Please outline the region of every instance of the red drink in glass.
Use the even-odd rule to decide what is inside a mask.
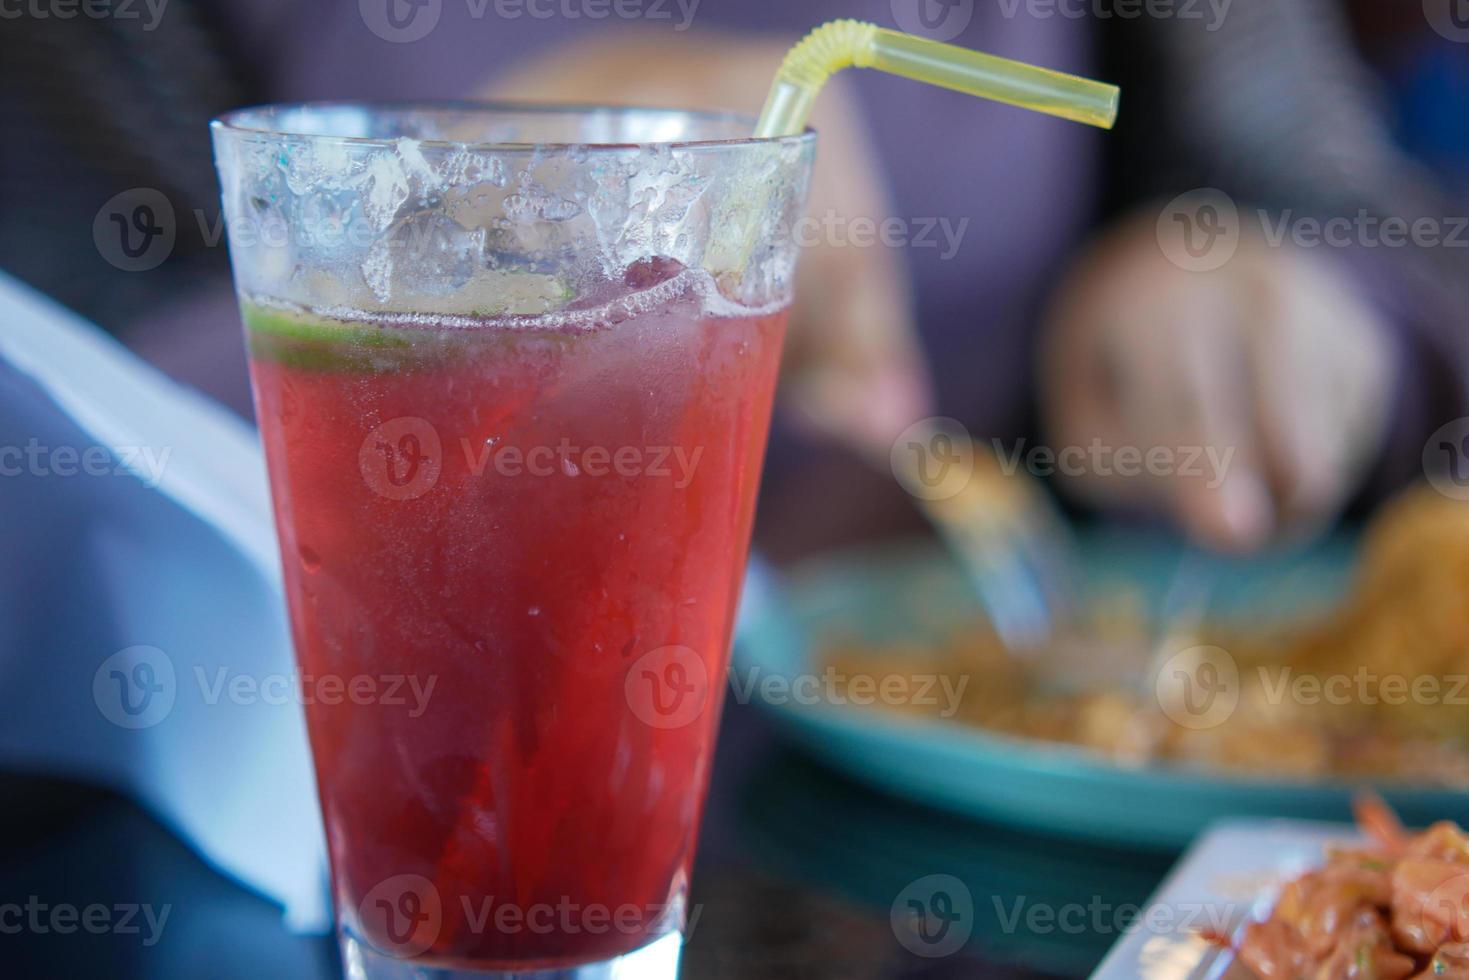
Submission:
[[[617,957],[679,927],[713,745],[786,311],[733,308],[702,272],[668,272],[671,278],[601,303],[598,311],[537,318],[328,317],[247,305],[257,410],[270,468],[290,608],[339,906],[345,925],[377,949],[439,965],[482,969],[542,969]]]
[[[244,314],[259,425],[266,452],[289,609],[330,860],[344,974],[353,980],[675,980],[687,894],[798,249],[788,230],[802,216],[815,135],[751,138],[751,119],[659,109],[319,103],[242,109],[212,124],[234,275]]]

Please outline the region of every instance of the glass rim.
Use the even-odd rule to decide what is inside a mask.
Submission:
[[[405,112],[415,110],[480,114],[487,116],[508,114],[563,116],[598,113],[626,114],[653,113],[721,123],[738,123],[749,132],[754,130],[756,118],[732,111],[695,110],[663,106],[602,103],[566,103],[501,100],[346,100],[260,103],[229,110],[210,119],[211,132],[280,140],[307,140],[362,147],[391,148],[402,136],[352,136],[249,123],[279,116],[287,112],[344,110]],[[815,141],[816,131],[808,126],[801,133],[769,137],[727,137],[707,139],[650,140],[627,142],[566,141],[528,142],[414,138],[419,147],[487,152],[523,152],[537,150],[624,150],[651,145],[682,149],[712,149],[762,145],[800,145]]]

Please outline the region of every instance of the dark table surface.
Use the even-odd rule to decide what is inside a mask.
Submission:
[[[725,717],[692,897],[695,922],[685,956],[684,977],[714,980],[858,980],[980,978],[1012,980],[1086,976],[1117,937],[1116,924],[1158,884],[1174,855],[1124,853],[976,823],[885,797],[828,772],[780,744],[756,708],[731,704]],[[26,776],[0,776],[0,976],[151,978],[338,978],[335,944],[327,938],[292,936],[281,927],[279,908],[206,867],[186,846],[138,807],[105,791]],[[960,950],[941,956],[920,956],[905,948],[889,921],[892,908],[919,894],[935,874],[963,881],[969,899],[951,906],[954,926],[970,933]],[[137,931],[59,932],[25,923],[23,912],[5,910],[29,903],[82,908],[93,903],[169,908],[157,935],[140,916]],[[936,951],[910,935],[907,943],[927,954]]]

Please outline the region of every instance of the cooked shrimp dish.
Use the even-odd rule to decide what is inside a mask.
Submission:
[[[1374,798],[1358,804],[1359,820],[1370,841],[1367,846],[1333,851],[1324,865],[1285,886],[1269,919],[1248,925],[1237,948],[1238,960],[1263,980],[1469,980],[1469,837],[1456,825],[1443,821],[1418,834],[1408,834],[1384,804]]]

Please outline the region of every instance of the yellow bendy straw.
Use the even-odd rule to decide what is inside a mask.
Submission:
[[[1116,119],[1119,91],[1115,86],[851,20],[836,20],[817,27],[788,52],[776,76],[754,134],[759,139],[795,135],[803,132],[817,94],[831,75],[847,67],[869,68],[1107,129]],[[704,257],[704,266],[718,277],[740,276],[755,245],[757,217],[763,213],[760,189],[730,201]]]
[[[846,67],[869,68],[1103,128],[1111,128],[1116,118],[1120,90],[1115,86],[851,20],[838,20],[816,27],[785,56],[758,122],[755,137],[772,137],[797,134],[804,129],[817,93],[831,75]]]

